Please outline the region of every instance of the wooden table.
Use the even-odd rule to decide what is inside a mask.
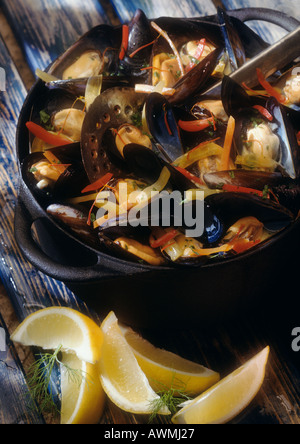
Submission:
[[[15,160],[15,133],[19,113],[28,90],[34,81],[35,68],[43,69],[90,28],[101,23],[119,24],[129,20],[137,8],[143,9],[147,16],[153,18],[161,16],[190,17],[214,14],[217,6],[222,5],[226,9],[261,6],[280,10],[300,19],[298,0],[216,0],[212,1],[152,0],[102,0],[2,0],[0,12],[0,67],[4,68],[6,75],[6,92],[0,92],[0,208],[0,274],[3,284],[0,288],[0,341],[6,339],[5,351],[0,350],[0,424],[20,423],[35,424],[47,421],[42,415],[29,409],[26,400],[27,389],[25,378],[24,350],[16,349],[9,339],[9,335],[18,323],[34,310],[53,305],[67,305],[98,317],[60,282],[55,281],[36,270],[24,259],[15,241],[13,225],[18,183],[17,166]],[[233,422],[243,424],[300,424],[299,354],[292,350],[292,329],[300,324],[296,290],[287,282],[287,293],[284,297],[284,302],[277,301],[259,316],[253,312],[226,325],[218,325],[212,330],[197,328],[177,332],[165,331],[158,336],[155,332],[141,332],[160,346],[219,371],[224,376],[244,362],[268,343],[272,349],[264,385],[258,396],[243,416]],[[109,403],[102,424],[141,424],[145,419],[122,412]],[[270,43],[278,40],[287,33],[278,26],[254,22],[250,26]]]

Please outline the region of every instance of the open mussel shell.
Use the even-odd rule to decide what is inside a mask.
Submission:
[[[203,87],[207,86],[207,82],[211,77],[212,74],[216,67],[223,50],[222,48],[218,48],[213,51],[204,59],[186,74],[174,85],[175,93],[168,99],[171,104],[180,104],[190,97],[202,91]]]
[[[245,51],[246,58],[251,58],[258,54],[268,47],[270,45],[266,42],[248,26],[242,21],[238,18],[231,15],[230,20],[232,26],[239,36],[243,47]],[[218,16],[216,15],[189,19],[192,23],[197,25],[203,29],[205,29],[208,34],[211,40],[218,39],[220,43],[218,44],[221,46],[223,42],[223,38],[220,27],[219,22]],[[214,36],[210,36],[213,32]]]
[[[296,132],[291,122],[288,117],[286,109],[280,105],[275,98],[270,98],[267,102],[266,107],[273,116],[278,127],[276,131],[280,139],[281,144],[280,149],[280,156],[279,163],[284,175],[286,175],[292,179],[300,178],[300,157],[299,148],[297,140]]]
[[[183,148],[179,131],[172,107],[166,98],[162,94],[156,93],[151,93],[146,101],[146,119],[149,130],[158,148],[167,162],[172,162],[185,153]]]
[[[23,161],[21,166],[22,176],[25,182],[34,195],[38,198],[42,205],[49,204],[53,198],[59,201],[72,197],[74,197],[81,193],[81,191],[89,182],[85,171],[78,155],[79,149],[78,151],[79,144],[72,144],[61,147],[51,149],[51,151],[58,158],[62,165],[66,166],[64,172],[60,174],[57,180],[45,179],[45,181],[36,177],[36,169],[35,165],[42,161],[47,161],[42,151],[29,154]]]
[[[275,233],[289,226],[294,221],[294,216],[291,211],[284,207],[267,199],[262,198],[253,194],[247,194],[235,192],[225,192],[208,196],[206,200],[212,211],[222,222],[226,232],[237,220],[250,215],[257,218],[260,222],[264,224],[265,229],[270,232]]]
[[[137,226],[133,226],[128,223],[127,214],[125,215],[120,215],[115,218],[108,219],[106,223],[98,229],[98,236],[100,244],[105,250],[119,258],[138,263],[143,263],[143,260],[137,255],[129,251],[129,249],[123,248],[116,242],[119,238],[136,241],[145,246],[149,245],[149,240],[151,232],[149,221],[145,221],[143,226],[140,218]]]
[[[77,100],[77,96],[72,93],[68,91],[64,90],[53,89],[51,90],[43,86],[41,93],[37,96],[33,106],[31,110],[30,119],[32,121],[43,127],[47,128],[49,126],[52,130],[54,125],[53,122],[55,115],[61,111],[69,109],[81,111],[83,112],[84,108],[84,102],[80,100]]]
[[[88,223],[89,211],[86,207],[82,206],[72,206],[68,204],[53,204],[53,203],[48,206],[46,210],[49,215],[53,218],[67,230],[69,231],[82,241],[86,243],[90,246],[94,248],[99,248],[99,242],[97,234],[95,230]]]
[[[112,173],[116,177],[120,177],[124,176],[124,167],[126,172],[126,166],[122,157],[113,142],[114,131],[122,125],[126,123],[133,123],[134,116],[141,113],[144,101],[144,95],[136,93],[134,89],[130,88],[115,87],[107,90],[97,97],[89,109],[83,122],[81,142],[82,159],[88,176],[92,183],[108,173]]]
[[[300,187],[299,180],[293,180],[284,176],[278,172],[252,171],[253,170],[236,169],[238,170],[226,171],[221,171],[206,173],[203,178],[207,186],[212,189],[222,189],[224,185],[232,185],[238,187],[251,188],[255,194],[255,190],[266,191],[266,195],[270,192],[281,205],[291,211],[295,217],[298,213],[300,206]]]
[[[91,75],[97,75],[104,72],[115,72],[118,62],[119,50],[121,43],[122,35],[122,31],[120,27],[115,27],[103,24],[93,28],[85,34],[53,63],[48,72],[59,79],[67,79],[70,77],[87,77],[84,75],[77,76],[78,68],[75,75],[69,75],[65,78],[64,73],[77,63],[80,58],[86,54],[95,54],[99,62],[99,68]]]

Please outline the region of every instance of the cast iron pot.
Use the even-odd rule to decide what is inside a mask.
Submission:
[[[171,268],[149,266],[116,258],[87,246],[63,228],[50,217],[35,198],[22,177],[21,165],[29,150],[28,132],[24,124],[29,120],[32,106],[44,87],[42,81],[37,81],[30,91],[21,111],[17,131],[16,145],[20,176],[18,199],[15,215],[15,238],[21,250],[30,263],[42,272],[57,280],[65,283],[68,288],[102,316],[106,315],[110,310],[114,310],[120,320],[133,326],[145,328],[178,327],[211,325],[245,313],[249,309],[259,306],[261,311],[271,305],[281,304],[286,298],[287,291],[291,296],[297,279],[297,256],[300,237],[300,224],[299,220],[283,232],[273,237],[271,241],[237,257],[223,262],[205,265],[199,268]],[[265,20],[278,25],[291,32],[299,25],[298,21],[281,13],[272,10],[248,8],[229,12],[243,21],[254,20]]]

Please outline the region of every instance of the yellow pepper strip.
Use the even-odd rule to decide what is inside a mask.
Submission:
[[[174,167],[186,168],[195,163],[196,162],[211,156],[221,156],[223,151],[222,147],[214,143],[208,143],[204,145],[199,145],[199,147],[194,148],[192,151],[188,152],[174,161],[173,164]]]

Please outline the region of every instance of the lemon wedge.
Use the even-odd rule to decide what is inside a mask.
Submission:
[[[104,391],[113,403],[123,410],[135,414],[149,414],[153,413],[153,404],[160,399],[151,387],[146,376],[141,369],[119,326],[117,317],[112,311],[103,322],[101,327],[104,335],[101,364],[101,375],[100,377]],[[169,415],[170,413],[167,407],[164,407],[157,413]]]
[[[265,370],[269,354],[269,347],[267,347],[245,364],[192,401],[188,401],[172,418],[172,422],[176,424],[223,424],[233,419],[247,407],[257,394],[262,385],[265,375]]]
[[[62,345],[62,351],[73,351],[81,360],[92,363],[99,361],[101,356],[101,348],[103,341],[103,335],[100,327],[90,318],[73,309],[65,307],[50,307],[35,312],[27,317],[17,328],[11,336],[12,341],[19,343],[25,346],[36,346],[48,350],[56,349]]]
[[[102,387],[99,376],[99,364],[91,364],[81,360],[74,353],[63,353],[61,360],[61,424],[95,424],[99,423],[104,410],[106,395]],[[75,370],[79,370],[78,378],[71,377],[68,368],[72,369],[73,375]]]
[[[218,382],[220,378],[219,374],[198,364],[183,358],[173,353],[156,347],[140,336],[129,327],[121,327],[126,340],[131,347],[136,358],[141,368],[147,377],[153,389],[157,391],[164,389],[180,389],[191,396],[199,395],[202,392]]]

